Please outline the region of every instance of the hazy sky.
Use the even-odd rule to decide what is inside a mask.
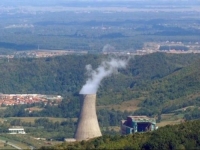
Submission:
[[[141,4],[146,4],[161,5],[159,4],[165,5],[174,4],[172,5],[186,4],[184,5],[193,4],[200,4],[200,0],[0,0],[0,5],[6,6],[11,5],[15,6],[22,5],[33,5],[38,6],[43,5],[41,6],[56,5],[76,5],[92,5],[99,4],[116,5],[120,6],[121,5],[126,5]]]

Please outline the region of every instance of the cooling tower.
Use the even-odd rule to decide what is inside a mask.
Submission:
[[[75,135],[75,139],[78,141],[87,140],[96,137],[102,136],[99,126],[96,113],[96,94],[88,94],[84,95],[85,94],[81,95],[81,110],[78,122],[78,124]]]

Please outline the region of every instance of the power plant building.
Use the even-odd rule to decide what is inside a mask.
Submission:
[[[130,134],[138,132],[143,132],[152,131],[157,129],[156,122],[155,118],[150,118],[146,116],[129,116],[128,115],[127,120],[122,120],[121,123],[121,132],[123,135]]]

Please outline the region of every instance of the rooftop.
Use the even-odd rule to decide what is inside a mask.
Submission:
[[[155,118],[150,118],[146,116],[129,116],[126,118],[130,118],[134,121],[139,122],[144,122],[142,121],[147,122],[145,121],[154,122],[156,121]]]

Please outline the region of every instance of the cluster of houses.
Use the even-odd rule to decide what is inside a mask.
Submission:
[[[3,105],[10,106],[8,105],[12,105],[29,104],[43,102],[45,104],[49,103],[52,104],[57,104],[61,102],[62,101],[62,97],[59,95],[49,95],[33,94],[0,94],[0,103],[1,107]]]

